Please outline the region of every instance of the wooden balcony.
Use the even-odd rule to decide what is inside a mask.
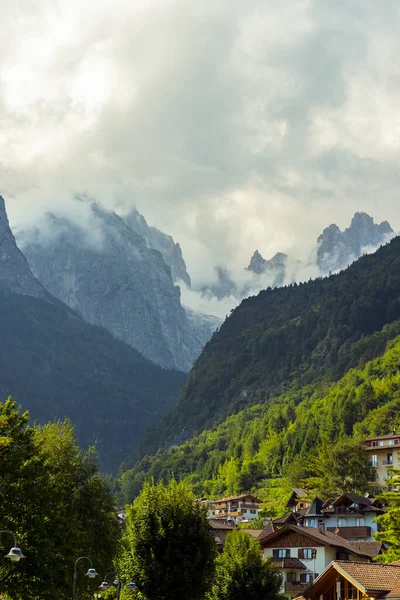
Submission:
[[[309,583],[293,582],[285,582],[284,585],[284,593],[302,595],[303,591],[310,585]]]
[[[371,527],[367,526],[350,526],[348,527],[327,527],[327,531],[334,533],[342,537],[347,539],[352,538],[367,538],[371,537]],[[339,530],[337,533],[337,529]]]

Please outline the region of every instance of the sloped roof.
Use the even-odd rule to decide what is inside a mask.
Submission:
[[[259,539],[260,537],[260,536],[264,530],[246,529],[240,529],[240,531],[242,531],[248,534],[255,539]]]
[[[249,497],[253,498],[256,503],[260,502],[253,494],[249,493],[244,493],[246,494],[237,495],[239,496],[226,497],[212,501],[215,503],[219,503],[229,501],[237,500],[241,500],[241,499],[249,496]]]
[[[273,523],[277,525],[281,525],[291,523],[289,522],[295,520],[293,521],[297,522],[296,514],[292,512],[288,512],[290,513],[287,513],[283,516],[279,518],[273,520]]]
[[[209,519],[209,522],[212,529],[221,530],[233,530],[237,528],[235,526],[230,524],[223,520],[219,519]]]
[[[349,499],[352,503],[367,506],[371,506],[372,504],[371,499],[366,497],[357,495],[352,493],[345,493],[340,496],[334,500],[333,505],[334,506],[340,505],[342,504],[344,499]]]
[[[271,559],[273,563],[277,568],[294,569],[306,569],[306,566],[297,558],[273,558]]]
[[[311,504],[305,511],[304,515],[305,517],[318,516],[325,516],[322,512],[322,508],[324,503],[322,500],[317,497],[315,497]]]
[[[331,564],[334,566],[337,565],[340,569],[344,571],[358,583],[368,592],[389,592],[400,586],[400,566],[391,564],[367,563],[361,563],[346,561],[335,561]]]
[[[369,541],[364,542],[350,542],[356,549],[364,554],[366,554],[373,558],[379,554],[382,547],[381,542]]]
[[[341,549],[353,554],[357,554],[364,557],[371,558],[370,549],[368,552],[358,547],[344,538],[328,531],[324,533],[315,528],[290,525],[286,525],[271,534],[259,537],[261,545],[266,545],[268,542],[283,536],[289,533],[294,532],[300,535],[307,537],[315,543],[325,546],[329,546]]]
[[[262,538],[267,536],[275,532],[277,529],[273,522],[271,521],[268,523],[267,523],[263,530],[261,532],[259,537],[260,541]]]

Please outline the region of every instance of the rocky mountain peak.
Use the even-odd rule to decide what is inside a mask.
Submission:
[[[385,221],[380,224],[375,224],[374,220],[371,216],[364,212],[356,212],[353,217],[350,226],[343,231],[335,224],[329,225],[318,238],[317,263],[322,274],[340,270],[346,267],[352,262],[361,256],[366,249],[378,247],[390,239],[395,234],[387,221]]]
[[[174,282],[183,281],[189,287],[191,287],[191,280],[186,267],[181,248],[179,243],[175,243],[174,239],[169,235],[164,233],[155,227],[148,225],[146,219],[134,207],[123,219],[130,227],[144,239],[148,247],[161,253],[164,261],[169,267],[171,271],[171,275]]]
[[[10,228],[4,200],[0,195],[0,281],[2,285],[21,295],[26,295],[38,297],[45,297],[46,293],[43,287],[40,283],[33,275],[24,256],[17,246],[14,236]]]

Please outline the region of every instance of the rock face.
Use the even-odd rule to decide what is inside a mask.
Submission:
[[[387,220],[379,224],[374,224],[374,219],[367,214],[362,212],[357,212],[354,216],[349,227],[342,232],[337,225],[333,224],[326,228],[317,240],[317,264],[322,275],[341,270],[345,268],[364,253],[368,248],[376,248],[390,239],[395,234]]]
[[[253,255],[247,270],[252,272],[258,275],[267,274],[271,275],[271,287],[282,286],[285,276],[288,259],[288,255],[284,253],[278,252],[269,260],[264,259],[257,249]]]
[[[148,227],[145,221],[137,217],[135,227],[130,226],[134,217],[124,219],[93,202],[90,206],[91,214],[91,238],[86,230],[64,218],[48,215],[48,221],[44,230],[51,231],[51,236],[43,236],[43,228],[19,234],[18,240],[33,272],[49,292],[79,312],[87,322],[105,327],[119,339],[133,346],[147,358],[164,367],[188,371],[203,347],[205,337],[211,335],[209,322],[200,334],[198,323],[194,329],[180,301],[180,290],[172,281],[170,268],[164,261],[162,253],[150,247]]]
[[[162,232],[156,228],[148,225],[144,217],[134,208],[129,214],[123,217],[123,220],[137,233],[145,240],[147,246],[152,249],[159,251],[162,255],[165,263],[171,268],[171,275],[174,282],[183,281],[190,289],[191,285],[191,280],[189,276],[179,243],[175,243],[172,237]]]
[[[0,281],[2,285],[7,287],[12,291],[18,294],[39,297],[45,297],[46,293],[42,285],[33,275],[24,256],[17,246],[9,225],[4,199],[0,195]]]
[[[365,213],[360,212],[355,214],[349,227],[342,231],[335,223],[326,228],[318,238],[316,246],[313,251],[308,265],[302,265],[298,260],[294,265],[292,271],[288,273],[289,258],[287,254],[279,252],[269,260],[264,259],[257,249],[254,253],[247,269],[260,277],[259,283],[266,283],[260,278],[265,274],[269,275],[268,284],[272,287],[281,286],[285,280],[295,281],[300,269],[305,266],[316,265],[319,271],[319,275],[324,276],[332,272],[336,272],[348,267],[353,262],[366,252],[375,250],[380,246],[388,241],[395,235],[389,223],[385,221],[379,224],[374,224],[374,219]]]

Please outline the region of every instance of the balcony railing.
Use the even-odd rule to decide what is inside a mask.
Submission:
[[[310,585],[309,583],[295,582],[285,582],[284,585],[284,592],[287,593],[292,593],[296,594],[301,595],[304,590]]]
[[[350,539],[351,538],[367,538],[371,537],[371,527],[367,526],[349,526],[347,527],[327,527],[327,531],[334,533],[344,538]]]

